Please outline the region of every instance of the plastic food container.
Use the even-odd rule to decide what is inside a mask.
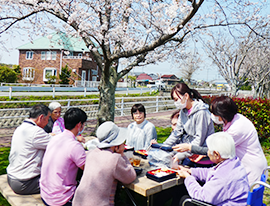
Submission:
[[[133,152],[133,154],[141,157],[144,159],[146,159],[148,155],[146,150],[137,150]]]
[[[146,175],[148,178],[158,182],[161,182],[169,179],[177,177],[176,176],[176,172],[168,169],[163,169],[159,168],[159,169],[152,170],[147,172]]]

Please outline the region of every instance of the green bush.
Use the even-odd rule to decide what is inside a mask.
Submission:
[[[270,131],[270,117],[269,119],[270,113],[270,99],[261,99],[245,98],[241,98],[233,97],[234,102],[237,104],[238,108],[238,112],[240,113],[252,121],[258,133],[261,142],[263,146],[269,147],[270,145],[269,137]],[[211,100],[216,97],[212,97],[206,96],[204,98],[209,105],[211,101]],[[216,127],[216,131],[220,131],[221,128]]]

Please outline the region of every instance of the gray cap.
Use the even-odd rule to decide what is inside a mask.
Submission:
[[[97,137],[100,142],[97,146],[99,148],[104,148],[121,145],[126,140],[128,133],[128,132],[127,128],[123,128],[119,127],[112,122],[112,121],[109,121],[102,123],[98,128],[96,133]]]

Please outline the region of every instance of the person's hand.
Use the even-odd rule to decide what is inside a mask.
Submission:
[[[79,142],[84,143],[85,143],[85,138],[81,136],[78,136],[76,137]]]
[[[159,143],[155,140],[157,139],[152,139],[150,142],[151,146],[152,144],[156,144]]]
[[[188,171],[184,170],[179,170],[178,173],[180,177],[185,178],[191,175]]]
[[[202,155],[194,154],[192,156],[188,157],[191,161],[196,163],[200,161],[202,158],[206,157],[206,155]]]
[[[185,143],[181,144],[179,144],[172,147],[173,150],[178,152],[182,152],[191,151],[191,144]]]
[[[55,136],[57,134],[53,133],[48,133],[52,136]]]
[[[179,163],[179,160],[177,156],[178,155],[174,155],[172,159],[173,162],[175,162]]]

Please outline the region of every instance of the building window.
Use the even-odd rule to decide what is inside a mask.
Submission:
[[[48,81],[47,77],[50,76],[56,76],[57,74],[57,69],[55,68],[50,68],[48,67],[44,69],[43,74],[43,81],[46,82]]]
[[[26,59],[31,60],[33,59],[33,51],[27,51],[26,54]]]
[[[30,81],[34,80],[35,73],[35,69],[32,67],[25,67],[27,68],[23,68],[23,75],[22,80],[25,80]]]
[[[41,54],[41,60],[56,60],[56,53],[57,55],[56,51],[42,51]]]
[[[41,60],[45,60],[46,58],[46,52],[45,51],[41,51]]]

